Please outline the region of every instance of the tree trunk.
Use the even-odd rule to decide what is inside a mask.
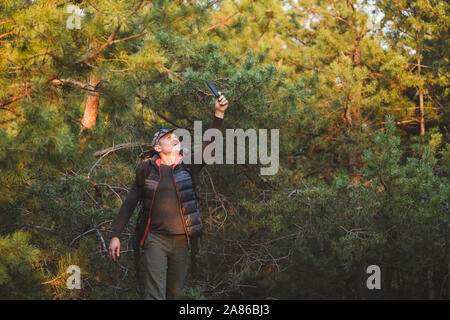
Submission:
[[[358,165],[358,159],[357,150],[353,148],[352,147],[349,151],[348,158],[348,162],[349,174],[353,175],[352,176],[357,173]]]
[[[434,279],[433,265],[430,265],[427,270],[427,274],[428,290],[428,299],[430,300],[434,300],[435,298]]]
[[[86,103],[84,115],[81,124],[81,132],[84,133],[80,141],[81,149],[84,150],[86,146],[87,142],[87,137],[86,135],[87,131],[95,127],[99,104],[99,92],[90,92]],[[100,80],[93,70],[90,76],[89,84],[95,88]]]
[[[450,299],[450,222],[447,222],[447,227],[446,246],[447,266],[447,276],[446,274],[447,280],[447,288],[446,297],[449,301]]]
[[[89,95],[86,104],[84,115],[81,123],[82,125],[82,130],[89,129],[95,127],[98,110],[99,102],[99,92],[89,92]],[[94,88],[100,80],[93,71],[90,76],[90,80],[89,82]]]
[[[423,90],[421,85],[419,83],[419,101],[420,119],[420,134],[423,135],[424,135],[425,131],[424,119],[424,115],[423,96]],[[418,66],[419,80],[421,76],[421,62],[419,58],[418,61]]]

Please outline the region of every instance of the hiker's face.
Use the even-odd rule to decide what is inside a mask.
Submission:
[[[165,135],[161,138],[160,139],[157,145],[156,144],[155,149],[157,152],[170,153],[175,152],[179,152],[181,148],[179,138],[172,132]]]

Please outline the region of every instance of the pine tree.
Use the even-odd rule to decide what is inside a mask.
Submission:
[[[0,237],[0,246],[1,250],[0,261],[0,298],[5,300],[14,299],[38,299],[43,297],[44,293],[40,282],[43,278],[39,258],[39,251],[29,244],[30,235],[22,231],[18,231],[5,237]]]
[[[135,299],[132,253],[125,251],[118,266],[106,258],[111,225],[154,132],[163,127],[182,127],[192,130],[194,121],[210,122],[214,113],[214,97],[204,83],[210,79],[230,102],[223,129],[280,129],[280,166],[277,175],[261,176],[260,165],[209,165],[198,178],[199,203],[205,228],[198,272],[190,275],[185,291],[186,297],[293,298],[449,298],[448,262],[450,245],[448,214],[449,181],[448,105],[448,4],[441,1],[410,1],[406,2],[330,0],[266,1],[76,1],[79,11],[68,12],[68,2],[24,1],[0,1],[0,241],[8,254],[0,256],[0,291],[27,298],[80,299]],[[369,292],[365,286],[366,266],[379,263],[383,273],[383,292]],[[71,291],[65,287],[66,269],[71,263],[81,266],[83,289]],[[130,246],[136,217],[132,218],[124,233],[123,246]],[[26,290],[20,295],[14,277],[20,277]],[[382,13],[381,24],[370,22]]]
[[[439,125],[447,131],[448,117],[445,106],[448,102],[448,94],[444,88],[447,86],[449,70],[447,61],[449,44],[448,40],[449,24],[448,16],[449,6],[448,2],[439,0],[435,1],[425,0],[395,2],[381,0],[375,2],[384,15],[382,23],[389,44],[393,51],[398,51],[405,60],[404,63],[407,67],[403,75],[399,74],[398,80],[400,86],[415,90],[404,90],[404,95],[418,108],[417,116],[411,113],[412,119],[403,120],[402,123],[408,123],[412,122],[419,125],[420,134],[425,135],[425,121],[431,126]]]

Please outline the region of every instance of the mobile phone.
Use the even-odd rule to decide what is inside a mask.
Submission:
[[[220,96],[218,92],[214,86],[210,81],[206,81],[206,83],[209,87],[217,99]]]

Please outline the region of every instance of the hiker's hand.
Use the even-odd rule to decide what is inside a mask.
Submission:
[[[215,104],[215,115],[220,118],[223,118],[224,116],[225,111],[228,107],[228,102],[226,98],[222,95],[220,91],[218,91],[219,95],[219,98],[216,99]]]
[[[110,242],[109,249],[109,254],[112,260],[115,261],[116,261],[116,253],[118,258],[120,255],[120,241],[118,237],[113,237]]]

